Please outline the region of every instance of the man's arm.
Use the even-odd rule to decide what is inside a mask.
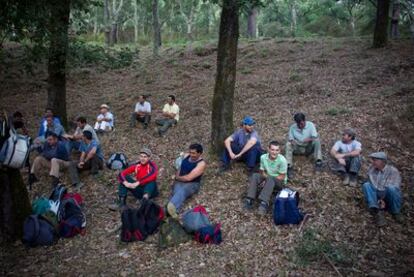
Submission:
[[[234,153],[231,148],[231,142],[233,142],[234,141],[232,136],[229,136],[224,142],[225,147],[227,150],[229,154],[231,159],[234,159],[236,155]]]
[[[177,174],[174,178],[178,181],[185,182],[190,182],[203,174],[205,170],[206,166],[206,165],[205,161],[202,161],[197,164],[197,165],[189,174],[181,176],[178,175],[179,173],[177,170]]]
[[[245,153],[257,143],[257,139],[256,138],[253,138],[249,139],[243,148],[240,153],[239,153],[234,157],[236,158],[240,157]]]

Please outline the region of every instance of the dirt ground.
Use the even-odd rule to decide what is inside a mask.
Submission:
[[[339,139],[343,128],[352,126],[356,131],[358,140],[362,142],[364,161],[361,177],[365,175],[369,162],[368,153],[384,149],[402,173],[404,201],[403,212],[405,222],[400,226],[387,214],[387,226],[380,229],[374,225],[366,209],[361,189],[342,186],[339,178],[326,171],[316,176],[310,161],[305,158],[295,159],[297,174],[290,186],[301,193],[300,208],[309,215],[303,226],[275,226],[270,215],[263,217],[242,210],[241,199],[246,190],[247,175],[240,165],[221,176],[216,175],[217,159],[205,155],[209,165],[200,193],[187,202],[186,208],[199,204],[206,205],[213,221],[222,223],[223,241],[222,245],[201,245],[194,241],[162,251],[157,248],[157,234],[146,241],[128,244],[120,243],[118,232],[114,231],[120,222],[120,214],[108,211],[107,206],[116,196],[116,172],[106,170],[99,181],[82,174],[85,185],[81,191],[86,203],[87,231],[85,236],[61,240],[55,246],[26,249],[19,241],[11,246],[3,246],[0,253],[1,275],[55,275],[86,276],[90,275],[209,276],[223,275],[240,276],[317,276],[338,275],[337,269],[342,275],[403,276],[414,274],[413,212],[412,191],[408,179],[413,176],[414,65],[413,46],[411,41],[394,42],[385,49],[370,49],[370,40],[364,38],[342,39],[244,41],[240,43],[235,101],[234,123],[236,127],[245,114],[254,116],[264,146],[272,139],[285,143],[288,128],[295,112],[301,111],[318,126],[325,158],[334,141]],[[106,158],[112,152],[124,152],[130,160],[136,159],[140,148],[145,145],[152,149],[155,162],[160,166],[158,203],[165,204],[170,194],[170,177],[173,173],[173,160],[193,142],[202,142],[208,154],[210,135],[211,102],[214,86],[216,50],[212,43],[201,47],[171,48],[163,50],[161,59],[155,62],[142,51],[141,59],[130,68],[113,71],[103,71],[98,68],[71,69],[67,83],[68,114],[71,119],[84,114],[91,123],[96,116],[100,104],[107,103],[114,112],[116,129],[112,134],[101,137]],[[0,108],[9,111],[20,110],[27,117],[30,132],[35,135],[46,101],[46,74],[41,67],[35,76],[7,75],[0,76]],[[336,249],[341,249],[344,259],[336,261],[321,256],[304,266],[297,258],[298,244],[306,230],[317,232],[317,237],[329,242]],[[168,94],[175,94],[180,108],[180,122],[162,138],[154,136],[154,122]],[[138,94],[149,94],[154,112],[152,122],[148,131],[138,127],[131,130],[127,124]],[[32,198],[38,195],[48,195],[50,189],[46,177],[29,193]]]

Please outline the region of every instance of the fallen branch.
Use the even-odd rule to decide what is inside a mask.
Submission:
[[[305,215],[300,225],[300,226],[298,231],[300,235],[301,233],[306,220],[310,217],[314,215],[310,214],[305,214]]]
[[[343,276],[338,269],[329,258],[324,252],[323,255],[326,260],[336,272],[339,276],[343,277]]]

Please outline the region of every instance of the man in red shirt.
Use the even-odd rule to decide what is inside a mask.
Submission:
[[[140,152],[138,164],[133,165],[129,167],[124,170],[119,174],[118,178],[120,182],[118,187],[119,203],[109,205],[109,210],[122,210],[126,205],[126,198],[129,190],[138,200],[144,199],[148,199],[156,197],[158,195],[158,191],[156,182],[158,171],[156,164],[150,159],[152,152],[147,148],[143,148]]]

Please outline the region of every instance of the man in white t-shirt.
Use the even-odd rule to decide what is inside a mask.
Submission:
[[[147,96],[143,95],[140,95],[138,101],[135,106],[135,109],[131,116],[131,125],[130,125],[132,128],[136,126],[135,125],[136,121],[141,122],[143,125],[145,130],[148,126],[151,118],[151,105],[147,100],[146,102]]]
[[[353,129],[344,129],[342,136],[342,140],[337,141],[333,146],[330,153],[335,160],[336,165],[334,166],[334,170],[340,173],[343,177],[343,185],[349,185],[355,187],[357,186],[357,177],[361,167],[361,152],[362,150],[361,143],[355,139],[355,133]]]
[[[100,107],[100,113],[97,117],[97,122],[96,122],[94,127],[95,131],[100,133],[112,131],[114,127],[114,119],[113,115],[109,110],[109,106],[106,104],[102,104]]]
[[[175,102],[175,96],[173,95],[169,95],[168,98],[167,102],[164,106],[162,112],[162,118],[155,121],[157,125],[159,125],[162,127],[156,129],[159,136],[163,136],[170,127],[178,123],[179,119],[179,107]]]

